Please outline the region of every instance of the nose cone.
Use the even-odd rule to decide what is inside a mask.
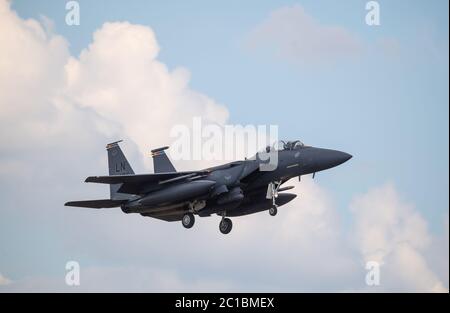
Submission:
[[[347,161],[353,156],[349,154],[344,152],[334,150],[324,149],[319,149],[317,156],[316,166],[318,167],[317,171],[328,169],[339,165]]]
[[[334,159],[335,165],[333,166],[336,166],[346,162],[347,161],[352,158],[352,155],[349,154],[345,152],[338,151],[334,151],[334,155],[332,156]]]

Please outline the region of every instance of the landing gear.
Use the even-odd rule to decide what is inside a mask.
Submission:
[[[277,205],[273,205],[269,210],[269,214],[272,216],[278,215],[277,214]]]
[[[231,231],[232,227],[232,222],[229,218],[225,218],[224,215],[219,225],[219,229],[222,234],[227,234]]]
[[[276,182],[278,181],[274,182],[271,182],[268,186],[268,188],[266,198],[268,199],[272,199],[272,205],[270,209],[269,208],[269,213],[271,216],[275,216],[277,213],[277,208],[276,199],[278,196],[278,191],[281,185],[281,182]]]
[[[195,218],[193,214],[191,213],[187,213],[183,215],[182,220],[182,224],[184,227],[189,229],[190,228],[194,225],[195,221]]]

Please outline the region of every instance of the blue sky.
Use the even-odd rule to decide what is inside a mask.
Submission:
[[[200,1],[171,1],[167,2],[131,1],[128,6],[119,1],[80,1],[82,25],[76,27],[65,25],[65,1],[15,1],[12,6],[24,18],[38,18],[42,14],[54,21],[55,31],[68,39],[72,54],[76,55],[92,41],[92,33],[106,21],[127,21],[150,26],[155,32],[161,48],[159,58],[170,67],[182,66],[191,70],[191,87],[207,94],[227,106],[230,112],[230,123],[251,124],[279,124],[282,138],[300,138],[308,144],[341,149],[353,153],[352,169],[337,169],[338,174],[319,176],[322,183],[335,191],[337,197],[347,202],[351,191],[362,191],[387,179],[397,184],[405,198],[410,199],[433,224],[440,226],[449,206],[448,189],[448,61],[434,58],[431,44],[442,46],[443,54],[448,50],[448,1],[381,1],[381,26],[371,28],[365,24],[365,1],[245,1],[210,2]],[[399,43],[401,54],[392,58],[382,56],[375,49],[358,61],[334,65],[330,68],[302,68],[280,59],[267,57],[257,52],[246,49],[245,41],[250,31],[268,16],[271,10],[300,3],[308,13],[324,24],[347,27],[369,45],[384,37],[392,38]]]
[[[81,10],[81,26],[68,26],[65,22],[65,1],[12,1],[12,7],[22,19],[32,18],[38,20],[42,14],[54,22],[54,32],[66,38],[71,55],[75,57],[92,42],[93,33],[106,22],[125,21],[150,27],[155,33],[158,44],[161,48],[158,59],[172,69],[181,66],[187,68],[191,75],[190,88],[207,95],[227,108],[230,116],[227,122],[233,124],[279,124],[281,137],[301,140],[310,145],[333,148],[349,152],[354,156],[352,160],[330,172],[317,175],[317,183],[335,199],[338,212],[345,225],[351,225],[353,219],[348,212],[348,204],[354,196],[386,183],[393,183],[403,201],[414,206],[427,222],[431,234],[438,236],[445,232],[444,221],[448,220],[449,200],[448,76],[448,1],[380,1],[381,25],[371,27],[365,24],[365,1],[128,1],[79,1]],[[267,47],[275,44],[269,41],[251,48],[252,32],[269,19],[271,11],[299,4],[319,25],[339,26],[354,37],[363,49],[356,57],[333,60],[329,63],[300,63],[288,58],[268,52]],[[392,44],[393,51],[384,49],[380,43],[386,41]],[[81,173],[85,176],[96,173]]]

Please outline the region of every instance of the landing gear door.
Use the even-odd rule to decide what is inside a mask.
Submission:
[[[268,184],[267,192],[266,195],[266,199],[272,199],[274,196],[274,185],[272,182]]]

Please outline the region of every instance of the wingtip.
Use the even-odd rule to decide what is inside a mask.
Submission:
[[[169,147],[170,146],[166,146],[158,148],[151,150],[152,155],[153,154],[156,154],[160,152],[164,152],[163,151],[168,149]]]
[[[86,183],[93,182],[93,181],[95,177],[94,176],[90,176],[86,178],[85,181]]]
[[[124,140],[120,140],[113,142],[106,145],[106,148],[107,150],[116,146],[118,146],[119,143],[123,141]]]

